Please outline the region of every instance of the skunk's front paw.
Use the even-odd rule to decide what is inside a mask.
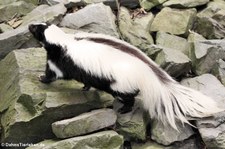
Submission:
[[[44,75],[42,75],[38,77],[40,82],[47,84],[48,84],[54,81],[53,79],[49,79]]]

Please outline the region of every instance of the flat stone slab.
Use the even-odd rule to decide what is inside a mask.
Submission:
[[[96,131],[101,129],[106,128],[115,124],[117,117],[115,113],[112,109],[98,109],[100,110],[96,110],[86,113],[82,114],[73,118],[60,121],[56,122],[52,124],[52,129],[55,135],[59,138],[67,138],[81,135]]]
[[[123,137],[114,131],[103,131],[101,132],[100,132],[89,135],[78,137],[71,138],[63,140],[58,141],[54,140],[46,140],[37,144],[37,146],[29,147],[25,149],[120,149],[123,143]]]
[[[170,0],[166,2],[162,5],[165,7],[169,7],[182,8],[191,8],[203,5],[208,3],[210,1],[208,0]]]

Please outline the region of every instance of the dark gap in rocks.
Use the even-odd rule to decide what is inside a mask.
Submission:
[[[152,32],[150,33],[153,39],[155,45],[156,43],[156,38],[157,32]]]
[[[203,5],[195,7],[196,8],[198,12],[203,10],[203,9],[207,8],[207,4],[206,4],[204,5]]]

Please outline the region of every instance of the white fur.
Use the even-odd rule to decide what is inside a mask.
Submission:
[[[151,118],[156,118],[160,120],[165,124],[170,124],[175,129],[177,129],[176,124],[176,119],[179,119],[183,123],[189,123],[186,118],[186,116],[193,117],[206,117],[221,111],[213,100],[199,92],[186,87],[182,86],[172,79],[168,74],[164,72],[169,81],[169,82],[165,84],[161,81],[158,78],[151,68],[138,58],[130,55],[112,47],[104,44],[92,42],[87,40],[74,40],[71,35],[66,34],[54,25],[45,31],[46,39],[52,43],[62,45],[67,47],[67,55],[71,57],[75,64],[78,65],[88,72],[95,76],[110,78],[112,77],[117,81],[111,85],[112,90],[127,93],[131,93],[138,89],[140,90],[139,94],[143,104],[144,108],[148,110]],[[125,42],[109,36],[96,34],[80,33],[82,34],[76,34],[75,37],[85,38],[86,37],[97,37],[109,39],[126,45],[131,47],[145,57],[152,64],[156,66],[160,69],[154,62],[138,49],[131,45]]]
[[[49,62],[47,62],[49,66],[50,70],[53,70],[51,71],[55,72],[56,76],[56,78],[63,78],[63,74],[61,70],[50,60],[47,61]]]

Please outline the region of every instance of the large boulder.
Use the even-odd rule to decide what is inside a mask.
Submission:
[[[155,32],[157,31],[161,31],[169,33],[176,35],[183,35],[187,36],[189,29],[191,29],[193,25],[195,17],[197,12],[196,9],[174,9],[167,7],[165,7],[156,15],[151,26],[151,31]]]
[[[36,6],[31,3],[27,3],[23,1],[17,1],[19,2],[15,2],[7,5],[0,5],[0,22],[7,21],[13,18],[14,16],[15,18],[15,15],[19,16],[23,16],[30,12],[31,10],[35,8],[35,7]]]
[[[217,62],[220,59],[225,59],[225,41],[223,40],[204,40],[200,41],[197,41],[192,43],[192,46],[190,54],[190,59],[191,57],[194,72],[199,75],[206,73],[208,73],[212,71],[213,67]]]
[[[49,85],[43,84],[38,81],[38,77],[43,73],[46,62],[46,54],[44,49],[40,48],[33,48],[29,49],[14,50],[4,59],[0,63],[1,72],[0,73],[0,100],[2,104],[0,106],[1,118],[1,122],[3,133],[2,132],[1,142],[22,143],[35,143],[45,139],[54,137],[51,127],[51,124],[56,121],[76,116],[82,113],[87,112],[93,109],[110,106],[112,105],[113,100],[112,96],[104,93],[100,93],[95,90],[91,90],[88,92],[81,92],[82,85],[74,81],[57,81]]]
[[[63,140],[59,141],[55,140],[46,140],[42,142],[39,142],[37,146],[29,147],[25,149],[54,149],[94,149],[92,148],[101,149],[120,149],[122,146],[123,142],[123,138],[120,134],[119,136],[115,131],[103,131],[101,132],[100,132],[84,136],[76,137]]]
[[[148,14],[143,16],[139,18],[139,17],[132,19],[131,18],[131,14],[130,16],[129,10],[124,7],[123,6],[120,10],[119,17],[119,28],[123,39],[135,46],[139,48],[144,51],[147,51],[149,47],[150,44],[154,43],[151,34],[150,36],[149,28],[153,20],[153,15],[152,13],[148,13]]]
[[[203,140],[206,145],[206,148],[213,149],[225,148],[225,125],[224,121],[225,117],[225,112],[220,112],[222,113],[215,114],[214,116],[202,119],[197,121],[197,126],[201,136]],[[184,85],[200,91],[201,92],[211,97],[217,102],[219,107],[225,109],[225,88],[218,79],[214,76],[210,74],[205,74],[194,78],[182,80],[184,81],[180,82]]]
[[[66,27],[74,29],[77,29],[88,32],[92,32],[101,33],[114,36],[116,37],[120,37],[119,36],[115,22],[116,20],[115,16],[109,6],[105,6],[104,4],[100,3],[96,4],[93,4],[89,5],[82,9],[74,13],[66,14],[66,16],[65,16],[59,26]]]

